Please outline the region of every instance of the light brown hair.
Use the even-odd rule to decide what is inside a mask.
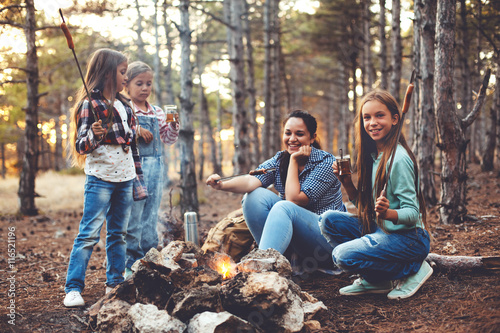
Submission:
[[[362,222],[363,228],[363,233],[371,233],[370,226],[371,222],[376,220],[373,197],[379,197],[386,182],[387,174],[386,176],[387,163],[392,151],[396,144],[398,128],[400,125],[401,115],[401,110],[397,102],[389,92],[382,90],[374,90],[364,96],[359,105],[354,123],[355,127],[355,143],[357,158],[356,164],[358,172],[358,216]],[[364,122],[362,114],[363,106],[370,101],[377,101],[385,105],[390,112],[392,117],[397,117],[398,123],[394,125],[384,139],[385,141],[382,158],[377,170],[374,184],[372,189],[372,181],[373,153],[377,154],[377,149],[375,141],[369,136],[364,127]],[[425,201],[420,189],[418,178],[419,173],[416,158],[407,143],[402,132],[399,138],[399,142],[407,152],[413,162],[414,168],[415,178],[414,182],[417,194],[422,221],[425,227],[429,230],[427,225]],[[384,227],[377,221],[378,226],[382,228]]]

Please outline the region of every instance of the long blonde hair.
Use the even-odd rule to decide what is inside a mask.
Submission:
[[[382,90],[374,90],[364,96],[359,105],[354,123],[355,127],[356,138],[355,143],[357,155],[358,185],[358,217],[361,219],[363,227],[363,233],[367,233],[371,232],[370,223],[376,220],[373,198],[375,193],[377,198],[382,191],[387,178],[386,171],[387,163],[391,153],[392,149],[396,144],[398,128],[402,116],[400,108],[397,102],[389,92]],[[362,115],[363,106],[370,101],[377,101],[385,105],[391,113],[392,117],[397,117],[399,123],[393,126],[385,138],[385,144],[382,150],[383,154],[377,170],[373,189],[372,186],[372,168],[374,162],[372,156],[373,153],[377,154],[377,149],[375,141],[369,136],[364,127],[364,121]],[[419,173],[416,159],[405,139],[402,132],[399,138],[399,142],[405,149],[413,162],[414,168],[415,178],[414,182],[419,203],[420,212],[424,226],[429,230],[427,225],[425,201],[419,186],[418,177]],[[378,226],[382,228],[384,227],[377,221]]]
[[[106,88],[110,93],[111,98],[110,105],[112,107],[116,98],[126,103],[126,99],[116,92],[117,66],[128,59],[123,53],[110,49],[104,48],[98,50],[93,53],[90,60],[87,65],[87,70],[85,78],[86,85],[90,94],[95,88],[102,93]],[[84,85],[76,92],[75,101],[71,114],[70,141],[71,162],[72,166],[84,167],[86,155],[79,154],[76,150],[76,141],[78,133],[77,129],[80,110],[83,102],[87,97],[87,93]],[[106,123],[108,130],[111,129],[113,116],[112,108],[108,113],[107,119],[103,119],[103,128]],[[95,117],[92,114],[88,115],[93,118]],[[96,122],[98,119],[94,119]]]

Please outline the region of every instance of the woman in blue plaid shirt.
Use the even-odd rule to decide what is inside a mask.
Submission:
[[[80,222],[78,235],[75,239],[70,258],[66,280],[64,306],[69,307],[83,306],[84,302],[81,293],[85,285],[85,272],[94,247],[98,243],[100,231],[106,219],[106,254],[107,258],[106,277],[106,292],[123,281],[126,247],[125,236],[133,199],[133,180],[138,176],[143,176],[136,141],[136,126],[133,112],[126,99],[120,94],[127,81],[126,73],[128,65],[127,58],[122,53],[108,49],[100,49],[93,54],[89,62],[85,80],[92,99],[88,99],[85,87],[82,87],[76,97],[72,118],[72,139],[71,150],[74,165],[83,166],[86,175],[83,216]]]
[[[346,208],[342,202],[341,185],[334,173],[331,166],[335,159],[333,155],[320,149],[316,134],[317,126],[316,119],[306,111],[297,110],[290,113],[285,120],[282,141],[285,149],[260,165],[258,169],[276,168],[275,171],[260,175],[247,175],[220,182],[220,176],[215,174],[208,177],[206,183],[216,189],[237,193],[247,193],[243,199],[243,212],[248,226],[260,249],[272,248],[283,254],[288,250],[296,253],[301,260],[302,266],[306,271],[312,271],[319,267],[331,267],[330,253],[333,249],[321,235],[318,224],[319,215],[328,210],[336,210],[345,212]],[[273,184],[278,195],[266,188]]]

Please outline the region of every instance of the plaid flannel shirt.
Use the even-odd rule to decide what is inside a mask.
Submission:
[[[84,100],[80,107],[80,112],[78,113],[77,130],[77,138],[75,143],[76,151],[80,154],[89,154],[100,145],[116,145],[129,146],[132,150],[133,159],[137,175],[142,175],[142,170],[140,160],[139,152],[136,140],[136,121],[131,107],[127,104],[124,105],[127,115],[127,122],[132,132],[126,133],[123,125],[123,121],[117,111],[113,108],[113,124],[111,129],[108,129],[107,119],[109,111],[109,104],[98,89],[92,91],[91,95],[93,108],[98,118],[96,121],[93,113],[90,109],[90,105],[88,99]],[[101,118],[103,128],[108,130],[106,134],[101,140],[97,140],[91,128],[92,124]]]

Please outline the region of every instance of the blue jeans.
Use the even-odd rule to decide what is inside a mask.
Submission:
[[[131,206],[133,199],[132,192],[133,180],[122,182],[106,182],[96,177],[87,175],[86,179],[84,197],[84,209],[79,228],[79,233],[75,239],[70,258],[67,274],[65,288],[66,293],[75,290],[81,292],[84,288],[85,272],[94,247],[98,243],[102,226],[106,218],[106,253],[107,257],[106,280],[106,286],[113,287],[123,281],[123,273],[125,266],[125,254],[126,248],[125,237]]]
[[[320,218],[320,228],[323,235],[334,248],[332,255],[333,263],[346,272],[359,274],[369,282],[375,283],[383,281],[400,279],[416,273],[429,252],[430,248],[430,240],[428,232],[421,228],[386,233],[373,222],[372,227],[373,233],[363,235],[361,231],[361,224],[358,218],[349,213],[333,211],[326,211]]]
[[[295,204],[289,201],[283,200],[277,195],[271,191],[261,187],[243,196],[243,211],[246,222],[254,238],[258,244],[260,249],[265,249],[272,248],[284,254],[289,248],[299,255],[306,270],[314,271],[318,266],[323,267],[331,267],[330,253],[333,249],[322,236],[318,225],[319,215]]]
[[[141,157],[141,162],[147,189],[148,189],[148,198],[140,201],[134,201],[132,205],[132,209],[128,226],[126,238],[127,247],[126,262],[126,267],[130,269],[135,261],[142,258],[152,248],[158,247],[158,234],[157,230],[158,214],[163,191],[163,158],[161,157]]]

